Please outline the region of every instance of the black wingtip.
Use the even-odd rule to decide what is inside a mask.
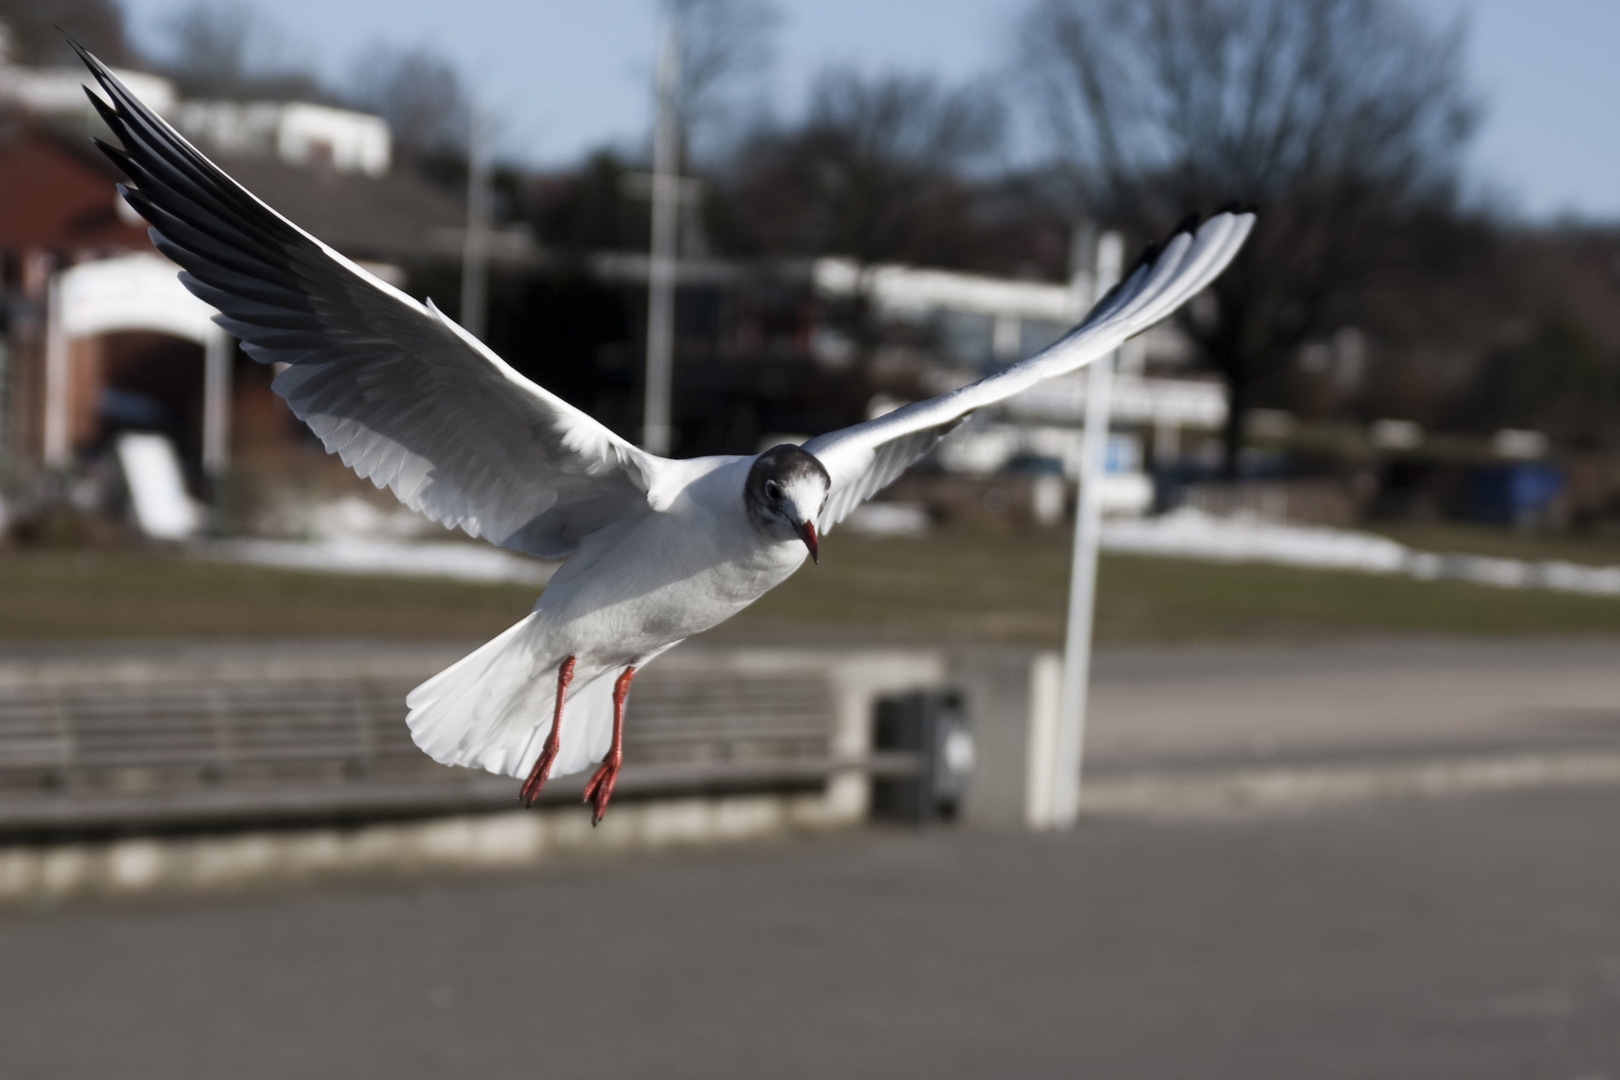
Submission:
[[[1146,244],[1127,272],[1122,276],[1122,280],[1128,280],[1132,273],[1141,268],[1152,264],[1175,238],[1183,234],[1196,235],[1199,229],[1208,219],[1195,210],[1189,213],[1171,230],[1162,239],[1153,241]]]
[[[117,80],[107,65],[74,38],[69,35],[58,24],[56,28],[90,71],[93,76],[110,97],[116,99],[114,90]],[[84,87],[93,103],[96,99],[89,87]]]
[[[1213,213],[1206,216],[1195,211],[1187,214],[1157,247],[1161,248],[1176,236],[1183,234],[1196,235],[1203,225],[1216,218],[1227,215],[1253,215],[1257,213],[1257,205],[1251,202],[1233,200],[1224,204]]]
[[[1152,241],[1145,245],[1126,273],[1122,275],[1122,280],[1128,280],[1135,271],[1154,262],[1165,246],[1165,241]],[[1176,234],[1172,233],[1171,238]]]
[[[151,202],[137,189],[123,183],[116,185],[120,195],[141,218],[150,225],[156,212]]]
[[[98,95],[88,86],[81,87],[92,106],[105,123],[111,128],[117,115],[117,108]],[[111,89],[104,81],[100,83],[106,91],[111,95]]]
[[[75,51],[112,103],[100,97],[87,85],[81,87],[92,106],[101,118],[111,126],[113,117],[117,114],[116,78],[102,61],[73,38],[64,33],[64,37],[71,48]]]
[[[101,151],[118,162],[127,161],[127,155],[121,148],[108,143],[96,136],[91,136],[90,139],[93,145]]]
[[[1255,214],[1251,204],[1233,202],[1227,204],[1215,213],[1206,217],[1196,212],[1189,213],[1170,231],[1161,239],[1146,244],[1138,256],[1121,276],[1118,282],[1092,305],[1092,312],[1105,308],[1139,271],[1150,269],[1173,240],[1182,235],[1196,236],[1200,229],[1211,220],[1224,214]]]
[[[100,79],[102,73],[105,69],[105,65],[92,53],[78,41],[66,33],[60,26],[55,26],[57,30],[62,33],[67,43],[92,72]]]
[[[1256,203],[1233,200],[1224,204],[1212,214],[1205,216],[1195,211],[1187,214],[1164,239],[1149,245],[1143,252],[1136,265],[1140,265],[1156,257],[1170,241],[1181,234],[1196,235],[1203,226],[1213,219],[1226,215],[1256,215],[1258,211]]]

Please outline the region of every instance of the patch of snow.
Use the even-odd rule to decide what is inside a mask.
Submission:
[[[401,505],[385,508],[354,495],[348,495],[309,507],[305,530],[314,537],[329,540],[360,538],[413,538],[429,532],[442,531],[442,527],[423,515]]]
[[[900,503],[866,503],[852,512],[845,524],[849,530],[869,535],[886,536],[923,536],[931,529],[931,520],[926,508],[918,504]]]
[[[194,548],[200,557],[224,561],[320,572],[448,579],[489,583],[504,582],[539,585],[550,579],[559,564],[538,560],[479,543],[451,541],[412,541],[378,538],[345,537],[316,541],[246,540],[218,541]]]
[[[1227,562],[1258,561],[1292,565],[1392,573],[1402,570],[1409,550],[1394,541],[1368,533],[1326,527],[1285,524],[1246,516],[1222,518],[1189,507],[1154,518],[1108,521],[1101,527],[1100,544],[1106,550],[1185,557]]]
[[[1401,574],[1424,580],[1452,579],[1507,588],[1542,588],[1595,595],[1620,596],[1620,566],[1587,566],[1560,561],[1526,561],[1465,554],[1416,551],[1379,535],[1345,529],[1280,523],[1247,516],[1217,517],[1193,508],[1184,508],[1156,518],[1104,522],[1099,541],[1109,551],[1228,562],[1259,562],[1385,574]]]

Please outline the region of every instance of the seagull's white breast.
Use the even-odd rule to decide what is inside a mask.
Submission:
[[[743,609],[802,565],[807,553],[801,543],[773,541],[753,526],[744,510],[742,490],[748,459],[703,459],[688,481],[663,507],[620,530],[593,540],[556,574],[537,605],[559,650],[626,663],[711,627]]]

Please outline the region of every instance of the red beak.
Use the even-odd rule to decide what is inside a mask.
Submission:
[[[818,540],[814,525],[811,521],[806,521],[797,527],[798,534],[808,549],[813,562],[819,564]]]

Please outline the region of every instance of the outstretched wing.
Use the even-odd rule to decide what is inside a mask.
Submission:
[[[802,446],[824,463],[831,478],[831,490],[817,526],[824,533],[866,499],[889,484],[972,411],[1010,397],[1048,378],[1069,373],[1107,354],[1167,316],[1208,285],[1234,258],[1255,222],[1252,213],[1220,213],[1195,230],[1181,230],[1151,256],[1144,258],[1127,278],[1096,305],[1084,321],[1047,349],[1005,370],[935,398],[911,404],[872,420],[813,438]]]
[[[180,279],[191,292],[220,311],[215,321],[241,340],[246,353],[261,363],[286,365],[271,385],[346,465],[439,522],[526,553],[559,558],[573,551],[581,538],[614,521],[650,511],[646,496],[664,460],[645,453],[521,375],[454,322],[373,276],[281,216],[228,176],[131,94],[97,58],[74,45],[113,104],[88,95],[124,149],[98,144],[131,179],[123,195],[149,224],[154,245],[183,268]]]

